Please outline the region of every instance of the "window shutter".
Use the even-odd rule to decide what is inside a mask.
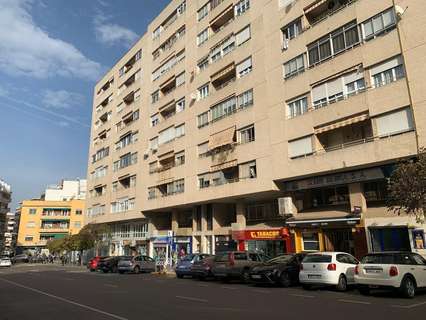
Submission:
[[[250,56],[249,58],[248,58],[240,63],[236,66],[236,71],[237,75],[241,73],[241,71],[245,70],[246,69],[251,67],[252,65],[252,60]]]
[[[309,137],[306,137],[289,142],[289,157],[291,158],[314,153],[313,152],[312,143],[312,136],[307,136]]]
[[[323,84],[312,88],[312,101],[314,102],[322,99],[327,97],[326,86],[326,84]]]
[[[360,79],[364,78],[364,73],[362,72],[354,72],[349,74],[348,74],[344,76],[344,81],[345,85],[349,83],[351,83]]]
[[[343,91],[343,86],[342,79],[340,78],[338,78],[327,83],[327,92],[329,97],[339,93],[342,93]]]
[[[250,34],[250,26],[247,26],[247,27],[240,31],[236,36],[236,45],[238,46],[250,39],[251,35]]]
[[[379,64],[371,68],[370,71],[371,76],[375,75],[384,71],[388,70],[397,66],[403,64],[402,58],[400,55],[389,60]]]
[[[376,118],[376,124],[378,132],[377,132],[379,136],[384,136],[398,133],[411,130],[413,129],[413,122],[411,110],[410,108],[405,108],[405,109],[383,115]]]

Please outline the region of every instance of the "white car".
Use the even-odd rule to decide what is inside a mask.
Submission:
[[[355,281],[361,294],[369,295],[371,288],[397,289],[401,295],[407,298],[414,298],[417,288],[422,287],[426,287],[426,260],[418,254],[409,252],[387,252],[385,253],[374,253],[366,255],[356,269],[355,273]]]
[[[6,257],[2,257],[1,259],[0,257],[0,267],[11,267],[12,264],[10,258]]]
[[[303,259],[299,275],[299,280],[304,289],[310,289],[311,286],[316,285],[333,285],[340,291],[346,291],[349,284],[354,284],[354,280],[355,268],[359,262],[355,257],[347,253],[341,252],[318,252],[309,254]]]

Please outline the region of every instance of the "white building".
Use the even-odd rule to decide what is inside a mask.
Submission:
[[[44,199],[47,201],[65,201],[69,200],[76,199],[84,200],[86,196],[86,188],[87,180],[83,179],[77,179],[75,180],[64,180],[58,185],[48,186],[45,191]]]

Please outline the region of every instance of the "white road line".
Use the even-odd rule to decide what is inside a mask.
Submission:
[[[252,289],[251,291],[259,293],[263,293],[267,294],[272,293],[270,291],[257,289]]]
[[[339,299],[336,301],[347,303],[360,304],[369,305],[372,303],[370,302],[355,300],[343,299]]]
[[[71,304],[94,312],[108,316],[115,319],[123,320],[127,320],[129,319],[110,313],[82,304],[76,302],[68,299],[57,296],[37,289],[20,284],[13,281],[8,280],[1,278],[0,277],[0,281],[3,281],[16,286],[22,288],[41,294],[57,300]]]
[[[409,308],[414,308],[419,306],[424,305],[426,304],[426,300],[425,302],[417,303],[418,304],[407,305],[403,306],[405,305],[392,305],[392,307],[400,308],[411,309]]]
[[[237,288],[235,287],[225,286],[221,286],[222,289],[237,290]]]
[[[115,288],[119,288],[118,287],[117,285],[109,284],[104,284],[104,286]]]
[[[288,295],[297,297],[310,298],[314,298],[316,297],[311,295],[297,294],[290,294]]]
[[[196,298],[191,297],[181,296],[176,296],[176,298],[192,301],[199,302],[207,303],[208,301],[209,300]]]
[[[209,285],[205,284],[198,284],[199,287],[209,287]]]

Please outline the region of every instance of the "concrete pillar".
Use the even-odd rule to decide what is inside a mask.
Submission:
[[[172,212],[171,217],[172,221],[171,225],[172,227],[172,229],[175,233],[178,229],[178,210],[176,209],[172,209]]]
[[[236,221],[240,228],[244,229],[246,226],[246,206],[242,201],[238,201],[236,204]]]
[[[204,233],[207,229],[207,205],[203,204],[202,206],[201,204],[201,229]]]
[[[351,209],[352,213],[354,211],[354,207],[356,206],[361,208],[362,212],[366,213],[367,207],[366,200],[364,195],[363,192],[361,183],[353,183],[348,185],[350,201]]]

